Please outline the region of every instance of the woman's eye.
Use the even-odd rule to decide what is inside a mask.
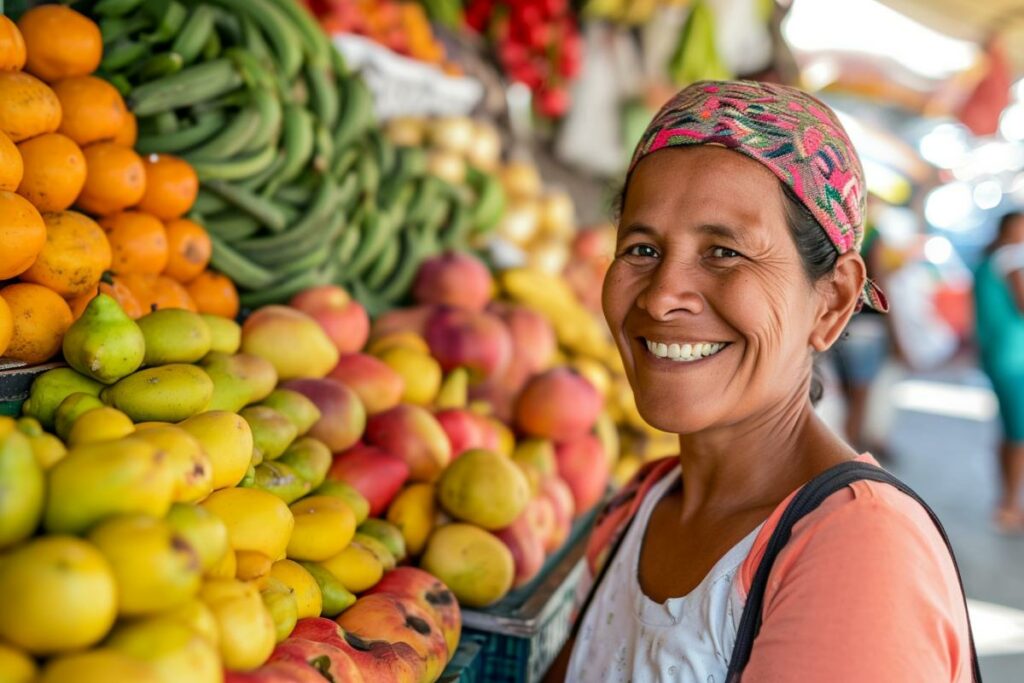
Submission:
[[[652,246],[645,244],[637,244],[626,249],[625,254],[631,256],[636,256],[644,258],[655,258],[658,256],[658,252]]]
[[[710,251],[712,258],[721,259],[728,259],[737,258],[741,256],[740,252],[724,247],[715,247]]]

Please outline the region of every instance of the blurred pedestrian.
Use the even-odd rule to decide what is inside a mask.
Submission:
[[[989,377],[998,400],[1003,430],[999,453],[1001,493],[995,514],[995,522],[1000,529],[1007,532],[1024,532],[1024,509],[1020,502],[1020,490],[1024,474],[1024,214],[1012,211],[1001,219],[995,237],[986,250],[985,257],[975,272],[976,333],[981,367]]]

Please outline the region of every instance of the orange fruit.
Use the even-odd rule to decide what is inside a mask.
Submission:
[[[41,5],[31,9],[21,16],[17,25],[24,39],[27,50],[25,70],[48,82],[54,82],[60,79],[91,74],[98,68],[102,57],[102,37],[99,27],[91,20],[66,6],[58,5]]]
[[[146,181],[145,170],[142,160],[132,149],[108,142],[98,142],[86,146],[83,150],[86,161],[87,172],[85,184],[77,201],[78,206],[89,213],[102,216],[108,215],[136,205],[144,194]]]
[[[73,140],[59,133],[49,133],[21,142],[18,147],[24,166],[23,178],[16,192],[26,198],[42,212],[53,211],[63,211],[72,205],[82,190],[86,179],[86,161],[81,149]]]
[[[26,59],[26,46],[20,31],[14,22],[4,15],[0,15],[0,70],[8,70],[19,71],[24,67]]]
[[[49,86],[30,74],[13,71],[0,71],[0,131],[4,132],[15,143],[39,135],[56,131],[61,121],[61,110],[60,103],[55,94]]]
[[[185,214],[194,204],[199,188],[198,178],[192,166],[181,158],[171,155],[150,154],[143,159],[146,170],[146,189],[138,208],[153,214],[163,220],[177,218]]]
[[[52,88],[61,104],[62,120],[58,132],[63,133],[80,145],[86,145],[91,143],[115,138],[124,125],[128,111],[121,95],[116,88],[106,81],[94,76],[79,76],[64,79],[53,84]]]
[[[75,320],[79,318],[90,301],[100,292],[108,295],[115,299],[126,314],[133,319],[139,318],[143,313],[139,304],[132,293],[119,277],[115,276],[108,272],[104,274],[103,278],[98,286],[92,288],[86,293],[70,298],[68,302]]]
[[[4,355],[13,335],[13,317],[10,308],[4,299],[0,297],[0,358]]]
[[[45,245],[35,261],[20,277],[24,281],[45,285],[65,298],[87,292],[98,284],[102,275],[111,266],[111,249],[102,228],[92,219],[76,211],[61,211],[42,214],[47,232]]]
[[[207,231],[200,225],[188,219],[180,218],[171,220],[165,223],[169,253],[168,263],[163,272],[170,277],[182,283],[187,283],[199,275],[208,265],[212,252],[212,245]]]
[[[221,316],[233,319],[237,316],[239,309],[239,299],[237,291],[232,281],[224,275],[207,269],[186,285],[186,289],[195,303],[198,312]]]
[[[179,308],[196,312],[197,308],[191,296],[183,285],[167,276],[160,275],[155,278],[151,301],[158,309],[171,308]]]
[[[13,324],[13,334],[4,355],[32,364],[40,363],[49,359],[60,351],[63,337],[72,322],[72,315],[69,306],[58,294],[46,287],[32,283],[16,283],[0,289],[0,296],[10,308]]]
[[[22,157],[17,147],[6,134],[0,131],[0,190],[15,191],[22,180],[24,169]]]
[[[111,142],[127,147],[134,147],[137,141],[138,130],[137,129],[137,120],[134,114],[126,110],[123,124]]]
[[[167,237],[164,226],[158,219],[147,213],[136,211],[123,211],[100,219],[100,224],[107,233],[112,252],[111,270],[120,275],[131,273],[145,273],[155,275],[163,271],[168,261],[168,248]]]
[[[153,309],[157,276],[155,274],[133,272],[116,276],[122,286],[129,291],[136,302],[142,314],[148,313]]]
[[[46,228],[43,219],[36,208],[24,198],[10,191],[0,190],[0,280],[9,279],[26,270],[34,261],[46,242]]]

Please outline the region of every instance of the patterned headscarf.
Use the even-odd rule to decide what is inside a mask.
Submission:
[[[746,155],[771,170],[812,214],[840,254],[860,248],[864,236],[866,205],[866,191],[861,163],[848,136],[833,111],[826,105],[803,91],[788,86],[750,81],[703,81],[692,84],[673,97],[652,120],[636,148],[629,169],[630,173],[646,155],[666,147],[707,144],[719,145]],[[881,312],[888,311],[886,296],[868,279],[861,296],[861,302]]]

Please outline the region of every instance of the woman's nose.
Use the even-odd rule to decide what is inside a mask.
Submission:
[[[696,314],[702,312],[705,304],[704,298],[698,287],[699,279],[696,265],[677,260],[664,259],[652,273],[649,281],[637,298],[636,305],[657,320],[667,320],[678,314]]]

